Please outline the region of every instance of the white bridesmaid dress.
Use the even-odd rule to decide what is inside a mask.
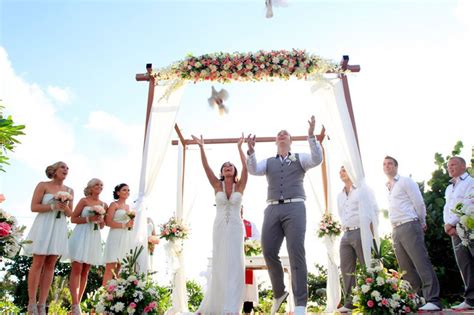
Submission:
[[[126,226],[125,228],[111,228],[108,235],[105,247],[104,258],[104,263],[116,263],[117,261],[121,262],[124,257],[129,253],[133,246],[133,230],[129,230]],[[127,223],[131,220],[127,215],[127,211],[124,209],[117,209],[114,214],[113,221],[120,223]]]
[[[66,241],[68,236],[67,222],[67,218],[65,214],[61,213],[59,218],[56,218],[58,211],[49,211],[37,214],[29,233],[25,240],[29,240],[33,243],[23,245],[22,254],[27,256],[40,255],[60,255],[63,261],[68,258],[68,242]],[[41,204],[52,204],[54,201],[54,195],[50,193],[44,193]]]
[[[94,228],[95,223],[91,222],[90,223],[78,224],[75,227],[69,240],[69,260],[92,265],[103,265],[102,244],[99,224],[97,224],[98,228],[96,231]],[[88,217],[95,216],[91,206],[85,206],[82,211],[80,217]]]

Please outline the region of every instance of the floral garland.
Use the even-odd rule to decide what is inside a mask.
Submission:
[[[150,74],[158,81],[179,81],[186,80],[195,82],[200,81],[216,81],[222,83],[228,83],[232,81],[244,81],[242,82],[280,79],[287,80],[294,76],[298,79],[306,79],[327,73],[343,73],[343,70],[336,64],[332,62],[315,55],[306,53],[306,51],[294,49],[290,51],[284,50],[272,51],[268,52],[264,51],[259,51],[256,53],[228,53],[220,52],[198,56],[188,55],[185,60],[177,62],[165,68],[159,69]]]

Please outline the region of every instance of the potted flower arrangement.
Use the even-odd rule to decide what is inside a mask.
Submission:
[[[136,264],[139,256],[143,249],[143,245],[139,249],[131,250],[129,255],[123,259],[121,272],[116,279],[109,280],[104,288],[102,287],[97,290],[91,300],[94,301],[95,309],[96,313],[117,314],[158,314],[158,310],[159,292],[157,292],[154,284],[149,274],[137,272]]]

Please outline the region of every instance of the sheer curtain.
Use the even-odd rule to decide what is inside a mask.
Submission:
[[[137,215],[135,221],[134,234],[136,245],[145,247],[138,260],[138,268],[140,272],[148,272],[147,229],[147,200],[152,193],[154,185],[165,155],[169,147],[172,134],[184,87],[182,86],[170,94],[168,93],[171,83],[166,83],[155,86],[155,92],[145,137],[142,159],[142,163],[138,198],[136,202]]]
[[[331,137],[331,141],[328,141],[326,147],[330,149],[331,155],[327,155],[327,162],[334,167],[344,166],[347,171],[349,176],[359,192],[359,213],[362,244],[365,263],[368,267],[371,263],[371,255],[372,239],[375,238],[376,242],[379,243],[378,232],[378,210],[373,193],[367,185],[365,181],[365,175],[359,149],[351,121],[345,98],[344,91],[341,78],[315,83],[312,89],[315,96],[318,100],[319,113],[319,117],[326,128],[327,134]],[[341,188],[342,184],[336,180],[332,180],[328,174],[328,184],[336,189]],[[334,310],[335,305],[329,303],[329,298],[332,293],[328,293],[328,311]],[[328,273],[328,286],[336,280],[330,279]],[[329,246],[328,253],[336,249]],[[374,235],[372,235],[371,228],[372,223]],[[333,242],[332,246],[336,246]]]

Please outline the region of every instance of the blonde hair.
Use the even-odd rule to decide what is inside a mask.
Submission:
[[[91,195],[91,191],[92,187],[98,183],[103,183],[100,179],[94,178],[90,180],[89,181],[84,189],[84,194],[85,196],[89,196]]]
[[[51,165],[47,166],[47,167],[45,171],[46,175],[49,179],[53,179],[55,174],[57,170],[61,165],[65,164],[67,164],[61,161],[59,161]]]

